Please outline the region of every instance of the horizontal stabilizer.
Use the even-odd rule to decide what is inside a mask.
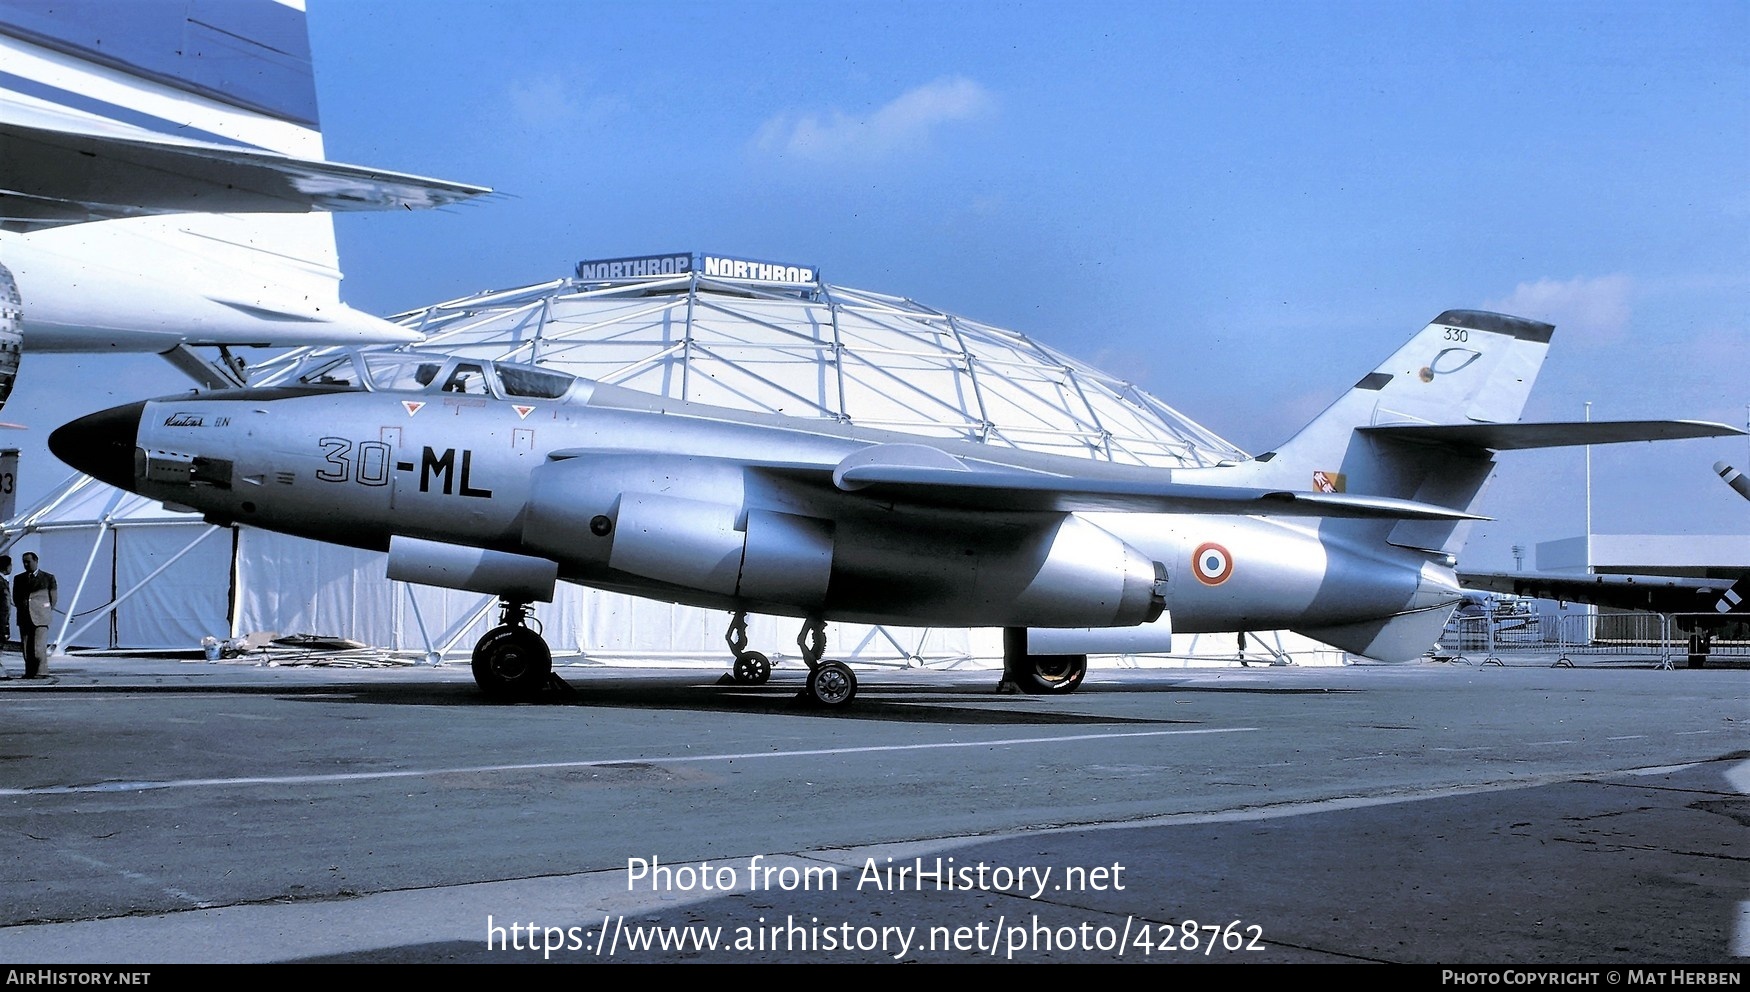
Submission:
[[[1662,421],[1615,421],[1432,425],[1363,426],[1356,429],[1370,436],[1410,442],[1496,450],[1513,450],[1742,435],[1745,431],[1718,423],[1684,420]]]

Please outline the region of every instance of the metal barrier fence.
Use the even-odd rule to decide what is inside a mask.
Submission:
[[[1455,661],[1462,663],[1473,663],[1473,656],[1480,657],[1482,664],[1501,664],[1499,656],[1502,652],[1544,652],[1560,648],[1550,625],[1544,624],[1537,614],[1512,613],[1488,613],[1482,614],[1455,615],[1449,623],[1439,642],[1439,647]]]
[[[1731,660],[1735,662],[1750,660],[1750,617],[1729,617],[1716,613],[1691,613],[1671,615],[1675,638],[1684,643],[1684,654]]]
[[[1561,618],[1559,638],[1561,653],[1556,665],[1573,665],[1573,658],[1649,658],[1657,661],[1659,668],[1671,668],[1673,659],[1672,626],[1668,615],[1653,613],[1572,614]]]
[[[1526,621],[1523,615],[1488,614],[1455,616],[1440,639],[1436,654],[1463,664],[1503,665],[1503,656],[1555,655],[1554,666],[1571,668],[1577,660],[1645,660],[1667,670],[1682,662],[1690,667],[1702,667],[1708,659],[1750,660],[1750,620],[1730,621],[1716,613],[1664,614],[1638,613],[1573,614]]]

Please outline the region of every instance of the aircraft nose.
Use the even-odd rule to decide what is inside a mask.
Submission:
[[[48,442],[51,451],[65,463],[110,485],[131,490],[135,485],[135,450],[140,421],[146,404],[142,401],[94,413],[64,425],[51,433]]]

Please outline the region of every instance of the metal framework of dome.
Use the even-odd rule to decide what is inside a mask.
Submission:
[[[1019,334],[898,297],[826,284],[811,267],[747,264],[809,278],[789,280],[718,274],[720,256],[655,256],[685,260],[686,272],[598,276],[610,263],[580,262],[578,276],[456,299],[394,317],[427,337],[406,349],[539,364],[583,377],[709,405],[831,420],[876,428],[1158,467],[1199,466],[1246,457],[1238,449],[1141,390]],[[300,350],[258,368],[261,381],[272,382],[310,354]],[[629,260],[615,260],[619,271],[635,268]]]

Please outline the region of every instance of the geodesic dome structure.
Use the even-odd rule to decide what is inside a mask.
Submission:
[[[393,318],[427,337],[400,350],[534,363],[584,377],[688,401],[1140,465],[1181,468],[1244,458],[1245,454],[1145,392],[1017,333],[892,296],[826,284],[813,268],[679,254],[581,263],[572,277],[450,300]],[[190,646],[206,635],[233,636],[257,630],[335,634],[387,648],[443,654],[466,651],[491,623],[492,597],[387,582],[383,556],[238,527],[231,541],[203,540],[196,566],[171,565],[156,581],[204,591],[201,610],[167,609],[161,596],[151,599],[152,623],[132,621],[126,602],[115,607],[111,637],[117,647]],[[724,614],[562,585],[558,598],[537,612],[556,655],[608,661],[724,661]],[[836,623],[831,631],[833,656],[869,662],[945,663],[1001,657],[1000,635],[995,631],[910,630]],[[65,495],[19,518],[14,527],[56,534],[58,561],[66,563],[76,520],[107,500],[87,479],[76,498]],[[753,646],[780,661],[793,657],[794,619],[753,618]],[[72,608],[82,617],[121,593],[140,566],[114,564]],[[298,349],[257,366],[251,383],[272,384],[335,349]],[[110,512],[101,526],[113,546],[132,545],[125,516]],[[148,515],[167,554],[175,514]],[[192,566],[205,569],[206,580],[173,577]],[[205,524],[187,519],[190,540]],[[162,643],[123,643],[144,636]]]
[[[1242,452],[1135,386],[1114,378],[1019,334],[896,297],[809,280],[791,281],[707,274],[712,256],[698,256],[690,271],[609,277],[594,274],[610,263],[580,263],[581,276],[457,299],[397,316],[396,320],[427,335],[413,350],[538,364],[588,378],[691,402],[836,421],[936,437],[953,437],[1018,448],[1160,467],[1196,466],[1246,457]],[[305,357],[300,351],[257,370],[267,382]],[[814,270],[795,266],[769,266],[792,274]]]

